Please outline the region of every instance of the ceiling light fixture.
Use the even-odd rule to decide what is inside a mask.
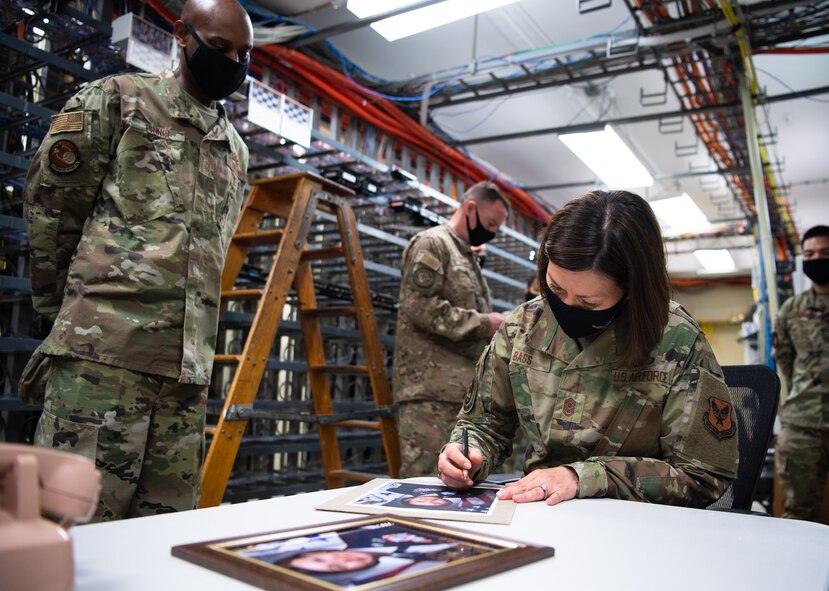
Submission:
[[[727,272],[734,271],[736,267],[735,263],[728,250],[724,249],[701,249],[693,251],[695,256],[703,267],[705,272]]]
[[[618,189],[648,187],[653,185],[654,179],[630,149],[610,125],[605,125],[604,130],[591,132],[564,134],[559,135],[559,139],[598,176],[601,181],[611,189]]]
[[[394,41],[459,20],[519,1],[517,0],[447,0],[442,2],[411,11],[378,21],[370,25],[376,31],[389,41]],[[366,18],[415,4],[422,0],[348,0],[347,9],[360,18]]]
[[[662,227],[663,235],[672,237],[687,234],[701,233],[711,229],[711,224],[701,210],[687,193],[681,194],[683,195],[649,201],[650,205],[660,222]]]

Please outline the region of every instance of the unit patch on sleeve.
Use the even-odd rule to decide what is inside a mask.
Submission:
[[[413,272],[412,278],[415,285],[422,288],[427,288],[433,286],[436,280],[436,273],[431,268],[421,267]]]
[[[48,156],[50,169],[56,173],[63,174],[70,173],[78,169],[81,165],[80,155],[78,147],[72,141],[66,140],[59,140],[53,144],[49,150]]]
[[[51,125],[49,131],[49,135],[67,132],[76,132],[83,131],[84,125],[84,114],[81,110],[53,115],[51,118]]]
[[[736,431],[736,426],[732,417],[733,410],[731,404],[716,397],[712,396],[708,398],[709,407],[707,411],[703,413],[703,422],[705,426],[716,438],[720,440],[732,437]]]

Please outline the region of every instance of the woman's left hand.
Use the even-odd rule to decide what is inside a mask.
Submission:
[[[535,470],[514,483],[509,483],[497,493],[498,498],[503,500],[512,499],[515,503],[534,502],[545,500],[547,504],[551,506],[563,501],[569,500],[575,497],[578,491],[578,477],[574,470],[566,467],[551,468]]]

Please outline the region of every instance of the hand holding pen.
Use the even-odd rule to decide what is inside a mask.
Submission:
[[[474,447],[470,447],[468,434],[465,428],[461,430],[461,441],[446,445],[439,457],[438,466],[438,477],[448,486],[456,490],[465,490],[471,488],[474,483],[473,479],[483,465],[484,459],[482,451]]]

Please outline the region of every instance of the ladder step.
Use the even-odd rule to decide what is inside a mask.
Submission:
[[[221,291],[221,298],[224,300],[246,300],[261,299],[264,289],[239,289],[237,290],[225,290]]]
[[[259,245],[273,244],[278,242],[284,234],[284,231],[280,229],[273,229],[254,232],[242,232],[235,234],[232,239],[236,243],[250,246]]]
[[[300,311],[303,316],[314,318],[315,317],[331,317],[355,315],[357,311],[355,306],[345,306],[341,307],[317,308],[309,308],[301,309]]]
[[[206,425],[205,428],[205,435],[208,436],[215,436],[215,435],[217,431],[217,426],[215,425]]]
[[[337,427],[369,429],[380,430],[381,426],[378,421],[356,420],[349,420],[347,421],[340,421],[328,423],[330,425],[336,426]]]
[[[301,257],[302,260],[318,260],[342,257],[344,252],[342,247],[331,247],[329,248],[316,248],[303,250]]]
[[[242,355],[222,354],[215,354],[214,357],[214,364],[222,363],[225,364],[234,363],[238,363],[241,361]]]
[[[313,371],[325,371],[331,373],[368,373],[368,366],[362,365],[308,365],[309,369]]]
[[[347,480],[354,480],[367,482],[377,478],[383,477],[384,475],[347,469],[343,469],[341,470],[334,470],[328,473],[331,476],[337,478],[343,478]]]

